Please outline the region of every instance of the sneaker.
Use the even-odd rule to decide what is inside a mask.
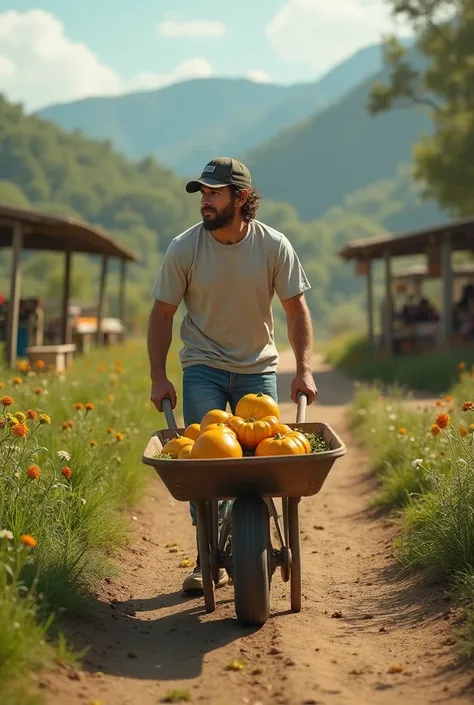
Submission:
[[[183,592],[203,592],[203,586],[202,575],[200,566],[196,566],[191,574],[187,576],[183,583]],[[215,587],[216,589],[227,585],[229,581],[229,577],[225,569],[221,568],[219,571],[219,579]]]

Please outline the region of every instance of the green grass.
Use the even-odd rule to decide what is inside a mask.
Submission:
[[[461,370],[455,365],[452,374],[456,381],[446,396],[433,402],[424,410],[416,410],[406,405],[406,398],[398,388],[389,389],[389,397],[382,397],[380,386],[359,383],[350,412],[350,424],[368,450],[372,467],[378,479],[378,490],[371,504],[396,511],[400,524],[400,533],[396,543],[396,555],[406,570],[422,571],[428,580],[444,585],[465,608],[466,616],[464,627],[457,634],[461,653],[470,656],[474,654],[474,412],[462,410],[463,403],[474,399],[474,382],[472,370]],[[443,413],[449,416],[448,426],[441,428],[443,420],[438,417]]]
[[[431,350],[418,355],[410,354],[389,355],[381,351],[372,351],[364,335],[358,334],[349,334],[335,338],[321,348],[330,363],[343,371],[352,378],[364,381],[372,381],[391,385],[394,384],[416,390],[424,390],[439,394],[450,388],[456,381],[456,366],[458,362],[465,361],[469,367],[474,363],[474,347],[455,347],[448,351]]]
[[[65,379],[47,371],[33,370],[13,374],[5,369],[0,370],[1,395],[13,397],[14,404],[0,407],[0,530],[9,533],[0,542],[0,622],[2,626],[0,645],[0,702],[28,702],[18,683],[23,676],[47,665],[60,654],[63,659],[71,657],[63,640],[54,630],[54,618],[59,614],[78,615],[91,608],[90,594],[99,579],[114,572],[114,554],[127,540],[129,529],[123,513],[135,504],[152,472],[141,463],[142,452],[151,434],[165,422],[149,401],[150,387],[145,341],[132,341],[123,346],[93,352],[87,358],[78,358]],[[36,419],[26,418],[27,437],[14,436],[20,422],[29,410],[36,412]],[[170,374],[178,380],[177,390],[180,397],[177,355],[173,350]],[[33,536],[37,545],[28,548],[19,540],[22,535]],[[89,403],[93,405],[88,411],[84,405]]]

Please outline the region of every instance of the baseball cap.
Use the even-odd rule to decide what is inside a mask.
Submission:
[[[251,176],[247,167],[239,161],[230,157],[218,157],[213,159],[204,167],[200,178],[189,182],[186,186],[187,193],[197,193],[203,185],[213,188],[221,188],[226,186],[233,185],[246,189],[251,187]]]

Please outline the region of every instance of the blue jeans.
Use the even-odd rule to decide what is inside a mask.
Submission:
[[[185,425],[187,426],[193,423],[200,423],[205,414],[212,410],[217,409],[225,410],[228,403],[233,413],[239,400],[247,394],[261,392],[266,394],[278,401],[277,394],[277,377],[275,372],[255,374],[232,373],[200,364],[196,364],[185,368],[183,374],[183,412]],[[195,504],[191,502],[190,509],[193,525],[196,526],[196,509]],[[221,518],[232,502],[224,501],[220,503]]]

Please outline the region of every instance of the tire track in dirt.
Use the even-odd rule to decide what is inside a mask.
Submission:
[[[289,609],[289,584],[283,583],[277,570],[272,583],[272,618],[260,629],[241,629],[235,622],[232,586],[217,591],[217,612],[205,614],[202,598],[181,597],[182,579],[189,569],[177,567],[183,558],[195,559],[194,531],[190,523],[187,505],[174,500],[155,476],[151,476],[148,498],[134,514],[133,542],[119,557],[119,576],[103,582],[97,597],[97,612],[93,619],[68,623],[68,632],[76,648],[90,646],[78,679],[64,669],[41,676],[48,705],[74,705],[98,699],[102,705],[156,705],[167,691],[177,688],[190,689],[192,701],[214,705],[300,704],[337,705],[397,704],[402,697],[407,703],[472,703],[471,676],[457,668],[450,630],[458,617],[439,589],[418,585],[413,578],[401,580],[391,551],[396,529],[391,520],[367,511],[367,502],[374,485],[364,455],[346,429],[345,411],[353,393],[352,383],[315,357],[315,373],[320,395],[317,404],[308,409],[308,420],[322,420],[332,425],[348,445],[348,455],[337,461],[319,495],[302,500],[301,517],[303,572],[303,612],[294,615]],[[291,351],[281,355],[279,382],[282,419],[293,421],[296,406],[286,401],[294,363]],[[246,660],[248,666],[236,673],[225,668],[235,658]],[[177,542],[177,552],[170,552],[170,544]]]

